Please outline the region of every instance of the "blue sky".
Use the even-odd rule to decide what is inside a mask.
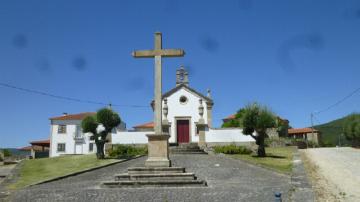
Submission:
[[[293,127],[304,127],[310,125],[310,113],[325,108],[341,99],[360,86],[360,1],[275,1],[245,0],[213,1],[172,1],[164,0],[142,1],[92,1],[88,0],[58,1],[34,0],[30,1],[2,0],[0,4],[0,82],[63,96],[108,103],[121,104],[127,107],[115,107],[129,127],[152,119],[152,108],[133,108],[128,105],[137,105],[148,106],[153,96],[153,59],[135,59],[131,57],[131,52],[136,49],[153,49],[153,33],[160,30],[163,34],[163,48],[183,48],[186,53],[185,58],[167,58],[163,60],[163,86],[165,91],[175,87],[175,71],[181,64],[190,70],[190,86],[206,94],[206,89],[210,88],[215,102],[213,115],[215,126],[220,126],[222,118],[234,112],[249,102],[256,101],[268,106],[277,114],[288,119]],[[26,146],[29,141],[48,138],[50,129],[48,117],[59,116],[64,112],[73,113],[96,110],[103,106],[67,101],[23,92],[0,86],[0,137],[0,147],[17,147]],[[316,116],[318,122],[323,123],[359,110],[360,92],[339,105]]]

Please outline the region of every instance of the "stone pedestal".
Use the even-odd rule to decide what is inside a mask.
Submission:
[[[171,162],[169,159],[169,145],[168,140],[171,136],[167,133],[162,133],[164,134],[147,134],[148,140],[148,156],[149,156],[145,163],[146,168],[147,167],[169,167],[171,166]]]

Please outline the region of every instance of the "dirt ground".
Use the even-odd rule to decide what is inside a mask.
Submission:
[[[302,155],[308,175],[311,179],[312,185],[315,192],[317,201],[360,201],[360,175],[359,171],[360,165],[360,150],[349,148],[319,148],[317,149],[309,149],[301,151]]]

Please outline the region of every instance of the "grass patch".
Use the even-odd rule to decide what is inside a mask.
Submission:
[[[240,159],[250,163],[266,167],[282,173],[290,174],[292,171],[293,160],[293,156],[294,148],[292,147],[276,147],[274,148],[266,148],[267,157],[262,158],[252,155],[241,154],[229,155],[228,156],[238,159]]]
[[[19,177],[16,182],[8,186],[9,189],[17,189],[21,188],[37,183],[66,175],[77,172],[92,168],[109,164],[118,161],[115,159],[106,159],[100,160],[95,157],[97,155],[91,154],[89,155],[81,155],[63,156],[59,157],[38,159],[26,160],[23,161],[19,172]]]

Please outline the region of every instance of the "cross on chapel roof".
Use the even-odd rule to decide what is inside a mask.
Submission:
[[[178,86],[182,84],[188,86],[189,86],[188,72],[187,71],[183,66],[179,66],[181,67],[178,69],[177,68],[176,75],[176,86]]]

